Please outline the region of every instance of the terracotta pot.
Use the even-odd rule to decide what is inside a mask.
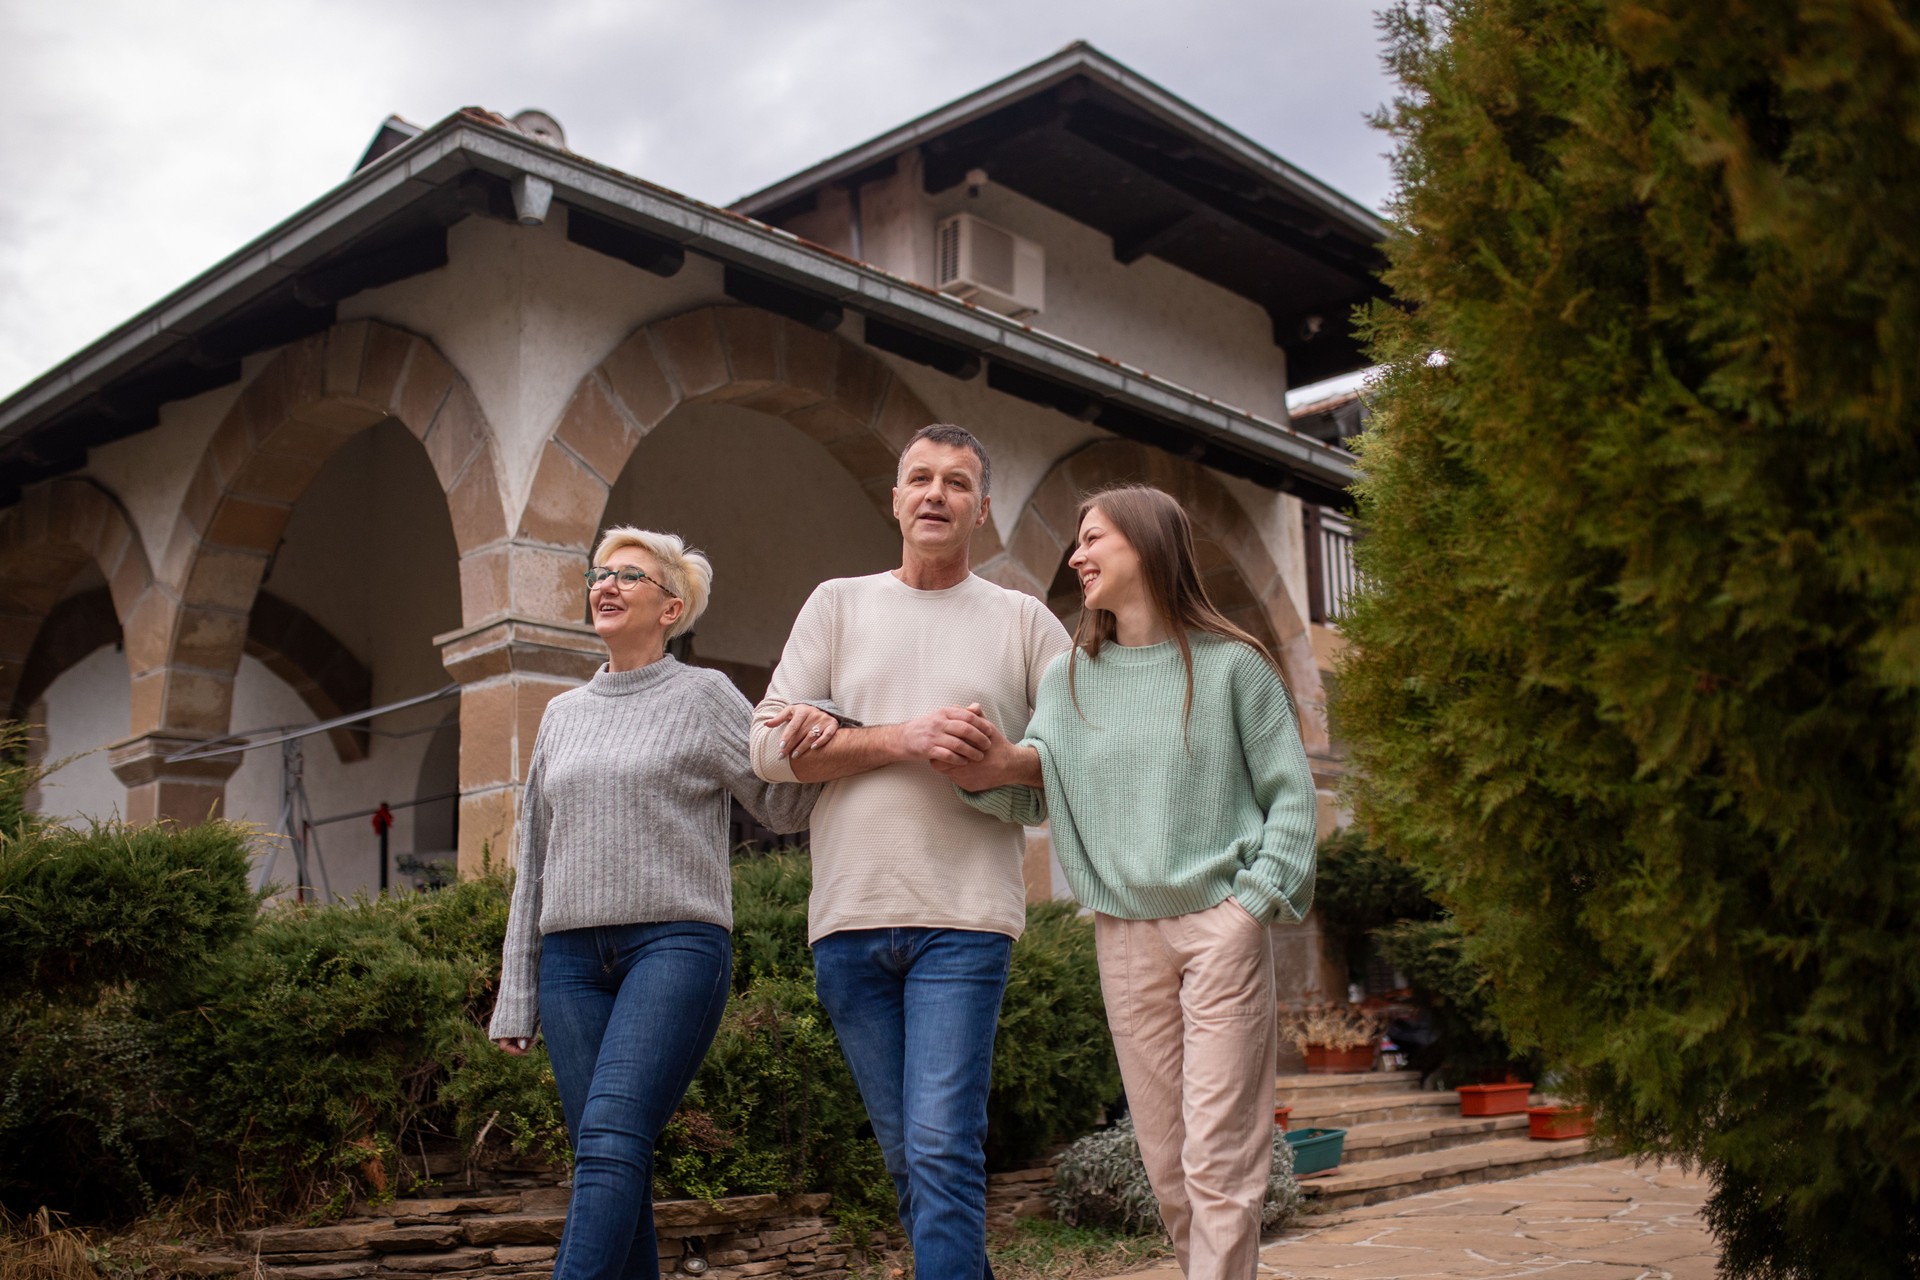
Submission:
[[[1291,1107],[1286,1105],[1276,1105],[1274,1112],[1274,1121],[1277,1128],[1283,1131],[1288,1130]]]
[[[1592,1119],[1583,1107],[1564,1105],[1548,1105],[1526,1108],[1529,1119],[1529,1138],[1536,1140],[1562,1140],[1589,1136],[1592,1132]]]
[[[1489,1116],[1520,1113],[1527,1110],[1532,1085],[1529,1081],[1461,1086],[1457,1089],[1461,1116]]]
[[[1376,1050],[1373,1045],[1339,1049],[1310,1044],[1304,1048],[1305,1068],[1308,1073],[1320,1074],[1368,1072],[1372,1070]]]

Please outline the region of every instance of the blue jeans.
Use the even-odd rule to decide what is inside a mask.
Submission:
[[[657,1280],[659,1263],[651,1201],[655,1147],[714,1039],[731,986],[732,954],[728,931],[707,922],[673,922],[582,928],[545,935],[539,970],[539,1012],[575,1156],[572,1197],[553,1273],[557,1280]]]
[[[898,1195],[901,1221],[912,1245],[918,1280],[991,1280],[985,1249],[987,1098],[997,1022],[1010,964],[1011,939],[998,933],[952,929],[889,928],[835,932],[813,945],[817,989],[858,1086]]]

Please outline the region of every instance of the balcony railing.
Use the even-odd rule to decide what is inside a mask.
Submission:
[[[1347,517],[1332,509],[1306,503],[1304,510],[1308,568],[1310,621],[1323,624],[1337,624],[1344,615],[1359,583],[1354,557],[1355,534]]]

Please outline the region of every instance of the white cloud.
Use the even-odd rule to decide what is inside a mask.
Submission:
[[[980,0],[948,7],[883,0],[821,0],[803,7],[770,0],[556,0],[543,7],[497,0],[171,0],[80,0],[58,5],[0,2],[0,117],[9,121],[7,183],[0,186],[0,390],[31,380],[339,182],[390,110],[426,125],[465,105],[550,110],[580,153],[705,200],[723,204],[996,79],[1081,37],[1361,202],[1378,207],[1388,191],[1383,141],[1361,118],[1387,95],[1369,5],[1340,0]]]

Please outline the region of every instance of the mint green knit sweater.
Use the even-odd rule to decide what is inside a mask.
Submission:
[[[1258,919],[1300,920],[1312,903],[1316,853],[1316,804],[1313,784],[1288,692],[1268,664],[1249,646],[1206,634],[1193,634],[1194,686],[1190,720],[1181,732],[1187,681],[1178,646],[1172,641],[1141,647],[1104,646],[1097,660],[1081,655],[1076,670],[1078,710],[1069,692],[1067,655],[1055,659],[1043,677],[1024,745],[1038,749],[1044,777],[1044,799],[1030,787],[1001,787],[962,798],[1003,820],[1032,824],[1051,817],[1053,849],[1079,902],[1096,911],[1132,920],[1161,918],[1207,909],[1231,896]]]

